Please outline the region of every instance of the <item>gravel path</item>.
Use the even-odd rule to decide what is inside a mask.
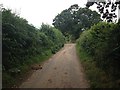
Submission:
[[[65,44],[65,45],[59,52],[54,55],[47,61],[43,64],[42,69],[37,70],[31,75],[32,76],[27,79],[29,80],[27,80],[23,83],[22,84],[20,87],[21,88],[89,88],[89,84],[86,79],[85,76],[84,71],[81,64],[80,63],[76,53],[75,44]]]

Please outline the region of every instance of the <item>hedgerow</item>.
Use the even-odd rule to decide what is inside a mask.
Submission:
[[[22,68],[24,67],[20,67],[26,65],[28,66],[34,62],[35,62],[35,59],[31,60],[31,58],[38,56],[40,57],[47,56],[51,53],[52,54],[56,53],[59,49],[63,47],[65,42],[65,39],[63,35],[59,30],[54,28],[54,27],[47,25],[43,24],[40,29],[35,28],[33,25],[29,24],[28,24],[27,20],[24,19],[20,17],[14,13],[11,12],[11,10],[3,9],[2,10],[2,59],[3,77],[3,87],[9,85],[14,77],[15,76],[11,76],[14,74],[14,75],[18,73],[18,72],[21,73],[23,69]],[[39,62],[41,59],[42,58],[39,58]],[[9,80],[6,79],[8,78]]]
[[[107,75],[111,76],[114,81],[118,82],[116,85],[116,86],[118,85],[120,76],[120,58],[119,60],[120,56],[120,20],[117,24],[111,23],[101,22],[96,25],[92,26],[89,30],[84,31],[80,36],[80,37],[77,41],[77,45],[80,49],[79,53],[80,52],[84,52],[89,56],[93,58],[92,61],[96,63],[96,66],[103,70],[107,73]]]

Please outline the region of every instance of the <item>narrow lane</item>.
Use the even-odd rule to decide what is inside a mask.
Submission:
[[[75,44],[65,44],[64,48],[62,48],[59,52],[54,55],[45,63],[44,62],[43,69],[37,70],[33,73],[31,77],[23,83],[22,84],[20,87],[21,88],[89,88],[89,84],[86,79],[85,76],[84,71],[80,63],[76,53]]]

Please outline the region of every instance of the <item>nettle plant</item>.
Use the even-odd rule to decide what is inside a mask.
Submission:
[[[117,10],[120,10],[120,0],[88,0],[86,6],[88,9],[91,5],[92,7],[95,3],[97,6],[97,8],[99,12],[101,15],[102,19],[108,22],[114,22],[115,21],[116,22],[118,18],[118,15],[116,15]],[[118,13],[120,13],[119,11]]]

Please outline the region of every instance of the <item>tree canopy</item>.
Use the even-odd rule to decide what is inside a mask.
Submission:
[[[72,35],[73,38],[76,39],[78,38],[81,32],[87,28],[89,28],[93,25],[99,22],[100,21],[101,21],[100,15],[95,11],[93,11],[87,8],[82,8],[80,7],[76,4],[73,5],[69,7],[70,8],[64,10],[54,18],[53,23],[53,24],[55,27],[56,28],[62,31],[62,32],[65,36],[69,34]]]
[[[86,5],[87,9],[88,8],[93,5],[96,4],[97,6],[98,11],[99,11],[102,16],[103,19],[108,22],[113,22],[117,17],[116,13],[115,13],[118,7],[119,10],[120,8],[120,1],[118,0],[113,1],[115,0],[107,0],[109,1],[103,0],[102,2],[100,1],[94,1],[93,3],[93,0],[89,0]]]

